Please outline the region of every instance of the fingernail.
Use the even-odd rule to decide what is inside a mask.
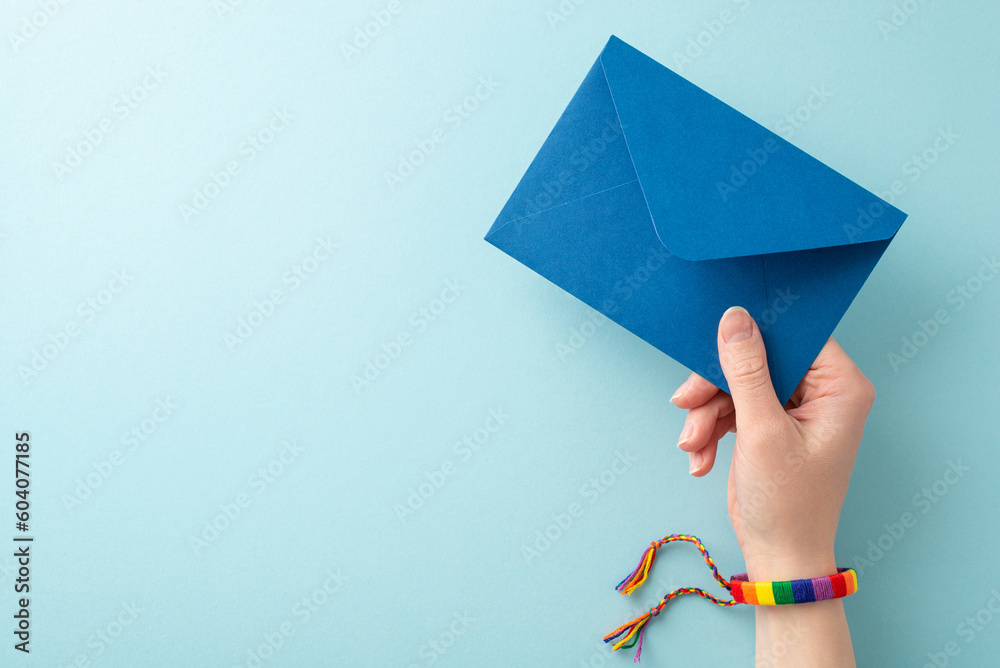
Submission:
[[[747,311],[743,307],[735,306],[727,310],[722,317],[721,330],[721,334],[725,343],[729,344],[736,343],[749,339],[753,333],[753,322]]]
[[[670,399],[672,403],[679,397],[686,393],[690,381],[685,381],[676,391]]]
[[[689,473],[693,474],[700,470],[704,457],[701,451],[698,451],[690,453],[689,458],[689,465],[690,463]]]
[[[693,424],[687,423],[684,427],[680,435],[678,443],[678,447],[679,447],[689,440],[693,434],[694,429]]]

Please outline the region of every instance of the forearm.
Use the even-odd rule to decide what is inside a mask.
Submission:
[[[854,668],[855,662],[848,625],[841,598],[816,602],[785,605],[756,605],[756,668]],[[793,566],[771,562],[765,567],[748,564],[748,573],[752,581],[766,581],[783,580],[836,573],[836,568],[831,557],[817,560],[809,559],[807,565],[797,564]]]
[[[836,599],[805,604],[770,606],[756,606],[756,668],[778,668],[807,666],[811,668],[853,668],[855,664],[854,655],[842,600]]]

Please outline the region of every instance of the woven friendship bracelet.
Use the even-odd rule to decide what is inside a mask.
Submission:
[[[844,597],[855,593],[858,587],[856,571],[848,568],[839,568],[837,574],[819,578],[774,582],[749,582],[746,573],[733,576],[730,581],[730,591],[735,602],[756,605],[777,605],[807,603]]]
[[[749,582],[746,573],[735,575],[728,581],[719,574],[717,567],[700,540],[693,535],[675,534],[653,542],[642,555],[639,564],[633,572],[618,584],[616,588],[622,595],[629,595],[646,581],[658,549],[667,543],[680,541],[692,543],[698,548],[717,582],[733,596],[732,600],[720,599],[699,588],[679,588],[670,592],[655,606],[639,617],[623,625],[603,638],[605,643],[614,641],[613,650],[638,646],[634,662],[640,662],[643,636],[649,621],[660,613],[669,601],[687,594],[696,594],[719,606],[732,606],[737,604],[768,605],[798,604],[840,598],[855,593],[858,588],[857,574],[853,569],[839,568],[837,574],[818,578],[776,582]]]

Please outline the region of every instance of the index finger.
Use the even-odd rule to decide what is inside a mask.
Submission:
[[[680,386],[671,399],[672,403],[681,409],[691,409],[704,405],[719,392],[719,388],[696,373],[692,373],[686,382]]]

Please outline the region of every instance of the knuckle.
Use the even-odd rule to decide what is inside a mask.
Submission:
[[[828,388],[831,392],[849,404],[867,412],[873,406],[876,396],[876,390],[874,385],[856,366],[851,369],[843,369],[831,374],[828,381]]]
[[[849,402],[865,412],[869,411],[873,405],[875,400],[876,392],[874,385],[862,372],[858,371],[843,378],[838,384],[840,392]]]
[[[729,366],[730,373],[733,378],[739,380],[742,385],[749,387],[754,387],[762,383],[766,380],[766,362],[761,356],[753,354],[749,354],[739,356],[731,360]]]
[[[870,409],[874,403],[876,396],[876,391],[873,383],[868,378],[861,374],[857,391],[859,400],[865,408]]]

